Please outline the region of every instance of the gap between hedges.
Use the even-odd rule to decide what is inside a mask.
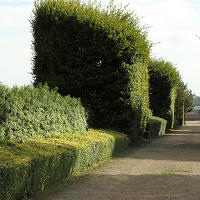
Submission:
[[[127,135],[118,132],[107,130],[95,130],[91,129],[86,132],[69,134],[54,133],[52,138],[45,138],[40,136],[36,138],[30,138],[25,143],[21,143],[14,141],[9,141],[0,144],[0,200],[8,200],[21,199],[28,196],[36,194],[38,191],[42,191],[46,186],[72,177],[81,172],[85,171],[90,167],[94,166],[102,161],[110,158],[115,154],[123,150],[128,146],[129,142]]]

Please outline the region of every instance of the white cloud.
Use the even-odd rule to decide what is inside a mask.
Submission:
[[[200,43],[196,35],[200,35],[200,1],[198,0],[116,0],[117,5],[121,3],[126,4],[130,3],[128,9],[134,10],[136,14],[140,17],[141,24],[150,26],[148,30],[149,35],[149,39],[155,44],[152,50],[152,56],[161,57],[176,64],[179,71],[182,76],[183,80],[196,94],[200,95],[200,88],[199,67]]]
[[[151,27],[148,31],[150,40],[158,44],[153,47],[152,52],[152,56],[162,57],[174,63],[177,63],[177,67],[182,75],[184,82],[188,83],[188,85],[196,94],[200,95],[200,79],[198,74],[199,70],[199,60],[198,58],[200,54],[200,40],[196,37],[200,31],[199,29],[200,25],[200,7],[198,7],[200,3],[199,1],[179,0],[167,0],[154,2],[145,4],[145,0],[142,0],[143,4],[138,3],[135,1],[130,4],[132,8],[140,15],[138,16],[145,16],[141,20],[143,24],[147,24]]]
[[[196,94],[200,95],[200,88],[198,87],[200,84],[198,64],[199,66],[200,44],[200,40],[195,36],[200,34],[200,0],[115,0],[116,3],[125,5],[129,3],[129,9],[134,10],[141,18],[141,24],[147,24],[151,27],[148,31],[150,40],[157,44],[152,48],[152,56],[162,57],[176,64],[183,78],[184,82],[187,82],[189,86]],[[10,3],[10,6],[0,6],[0,53],[1,57],[0,66],[1,73],[0,74],[0,80],[11,86],[13,83],[22,84],[30,82],[31,77],[29,73],[31,69],[31,37],[29,20],[31,16],[33,5],[19,6],[14,6],[16,2],[33,2],[33,0],[0,0],[0,3]],[[102,0],[102,2],[107,3],[110,1],[108,0]]]
[[[0,66],[0,81],[7,85],[11,86],[15,84],[18,85],[30,84],[31,77],[29,73],[31,72],[31,30],[29,20],[31,17],[32,6],[0,6],[0,28],[1,26],[0,35],[0,53],[1,57]]]
[[[4,28],[4,30],[7,28],[13,28],[11,29],[17,28],[26,29],[29,24],[29,20],[31,17],[32,8],[34,8],[30,5],[26,5],[28,6],[0,6],[0,26]]]

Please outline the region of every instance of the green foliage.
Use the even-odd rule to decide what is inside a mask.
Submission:
[[[187,85],[182,82],[177,90],[177,94],[175,106],[175,119],[177,120],[177,124],[182,125],[184,125],[185,121],[185,113],[190,112],[193,110],[194,106],[194,95],[193,95],[191,90],[188,89]]]
[[[195,96],[192,92],[192,91],[187,88],[187,85],[186,88],[184,92],[184,107],[185,113],[190,112],[194,110],[195,100],[196,97]]]
[[[47,82],[50,88],[58,87],[58,92],[64,95],[70,95],[81,98],[84,105],[89,111],[89,124],[93,127],[106,127],[127,132],[133,134],[132,130],[138,130],[142,133],[146,127],[146,123],[149,113],[148,76],[147,65],[151,46],[147,38],[147,32],[139,24],[139,20],[134,13],[126,11],[126,8],[118,7],[110,3],[107,8],[102,8],[100,4],[90,3],[92,2],[85,3],[78,0],[71,0],[67,1],[61,0],[45,0],[36,2],[32,22],[34,55],[33,60],[33,69],[34,85]]]
[[[15,141],[9,141],[0,144],[0,199],[10,200],[15,199],[21,199],[26,196],[33,195],[37,192],[42,190],[50,184],[58,182],[68,178],[86,170],[90,167],[104,160],[109,158],[114,154],[124,150],[128,145],[128,139],[126,135],[117,132],[105,130],[90,130],[84,133],[68,134],[54,133],[52,138],[37,137],[27,139],[26,143],[19,143]]]
[[[171,94],[170,96],[171,100],[170,111],[170,119],[169,117],[170,128],[176,128],[174,127],[175,123],[175,106],[177,95],[177,90],[179,90],[175,87],[171,90]],[[183,108],[182,106],[181,108]]]
[[[176,124],[183,125],[184,125],[184,121],[185,121],[184,117],[185,113],[184,106],[185,108],[184,103],[185,97],[184,99],[185,92],[183,88],[178,88],[177,91],[177,95],[175,105],[175,119],[176,119],[178,123]]]
[[[36,88],[29,86],[25,86],[20,88],[16,87],[10,89],[4,85],[0,85],[0,139],[17,139],[22,140],[28,137],[32,137],[36,135],[42,135],[46,137],[49,137],[53,131],[66,132],[85,131],[87,127],[86,113],[79,99],[71,98],[69,96],[63,97],[54,90],[49,90],[48,85],[41,86],[41,85]]]
[[[152,59],[149,64],[150,84],[150,109],[152,109],[153,113],[153,115],[166,119],[168,121],[168,125],[169,129],[174,127],[175,113],[174,108],[175,110],[176,91],[179,86],[181,81],[181,77],[177,70],[171,62],[166,62],[166,61],[162,59],[156,60],[158,59]]]
[[[164,135],[166,130],[167,122],[165,119],[159,118],[154,116],[150,116],[150,117],[147,124],[146,134],[146,138],[150,139],[154,138],[158,136]]]

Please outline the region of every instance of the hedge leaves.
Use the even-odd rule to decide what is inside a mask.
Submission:
[[[67,1],[61,0],[44,0],[36,3],[32,23],[34,55],[33,60],[33,69],[34,85],[47,82],[50,88],[58,87],[58,92],[64,95],[70,95],[80,98],[89,112],[89,125],[93,127],[99,127],[117,129],[133,135],[132,129],[144,131],[149,113],[148,82],[148,73],[147,66],[151,45],[147,39],[147,33],[144,29],[140,27],[139,20],[134,13],[129,12],[124,8],[116,7],[111,2],[107,8],[102,8],[100,4],[88,3],[84,3],[78,0],[71,0]]]

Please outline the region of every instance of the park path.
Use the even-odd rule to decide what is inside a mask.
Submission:
[[[51,200],[200,200],[200,121],[194,122],[187,122],[186,125],[166,136],[154,139],[151,144],[145,144],[144,146],[132,148],[123,156],[115,159],[92,171],[86,176],[82,177],[81,179],[58,192],[45,197],[40,197],[40,199]]]

